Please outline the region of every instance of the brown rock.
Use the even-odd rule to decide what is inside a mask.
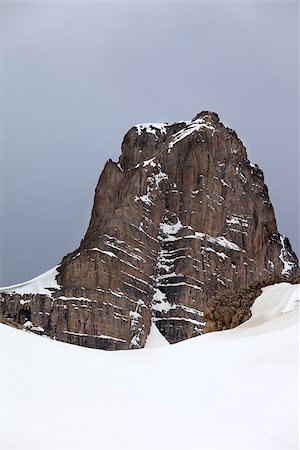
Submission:
[[[203,330],[203,334],[214,331],[219,331],[234,328],[247,320],[251,317],[251,311],[250,309],[257,297],[261,295],[263,286],[264,287],[285,281],[280,276],[275,277],[252,283],[248,288],[240,289],[234,291],[226,290],[223,294],[215,296],[208,300],[208,301],[204,308],[204,313],[206,324]],[[288,280],[291,283],[296,284],[300,284],[300,273],[295,272],[292,278]]]
[[[215,113],[201,112],[190,122],[181,122],[170,125],[141,125],[130,129],[123,140],[121,156],[118,163],[107,161],[98,183],[91,219],[87,232],[78,249],[64,258],[59,268],[58,282],[62,289],[53,292],[52,297],[40,295],[22,295],[22,306],[19,295],[2,294],[1,313],[19,323],[31,321],[34,327],[44,328],[44,334],[63,341],[86,346],[113,350],[143,347],[153,319],[163,335],[172,343],[198,335],[205,331],[228,328],[237,325],[249,316],[251,303],[259,289],[250,298],[237,294],[227,303],[223,294],[247,289],[255,282],[263,283],[276,275],[281,279],[293,278],[297,270],[297,259],[287,239],[278,233],[273,208],[270,202],[262,171],[248,161],[245,148],[234,131],[224,127]]]

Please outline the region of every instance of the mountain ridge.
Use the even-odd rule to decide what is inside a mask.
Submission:
[[[139,124],[131,128],[124,137],[118,162],[107,161],[97,184],[91,218],[87,231],[78,249],[64,257],[58,268],[57,282],[60,288],[54,287],[51,295],[35,293],[30,298],[7,292],[2,294],[1,313],[19,323],[25,320],[42,329],[49,336],[63,341],[97,348],[112,349],[140,348],[144,346],[153,321],[170,344],[204,333],[206,320],[204,313],[207,303],[225,292],[248,288],[252,284],[277,277],[292,279],[298,272],[298,262],[288,240],[278,232],[275,216],[262,171],[248,160],[246,149],[235,132],[221,123],[217,114],[203,110],[190,121],[182,121],[171,124]]]

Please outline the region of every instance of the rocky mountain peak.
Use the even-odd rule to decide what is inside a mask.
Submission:
[[[181,121],[173,123],[143,123],[132,127],[124,137],[121,155],[118,162],[107,161],[97,185],[91,219],[87,232],[78,249],[65,257],[58,269],[57,281],[60,288],[54,288],[51,295],[17,295],[10,291],[3,294],[2,313],[18,322],[26,319],[50,336],[64,341],[97,348],[112,349],[140,348],[144,347],[152,322],[171,343],[205,333],[206,319],[204,312],[207,304],[212,298],[214,307],[218,304],[218,296],[222,296],[223,306],[225,293],[249,288],[253,283],[264,283],[271,278],[291,278],[297,271],[297,259],[287,239],[278,232],[274,212],[261,169],[249,162],[245,148],[234,131],[224,126],[216,113],[205,111],[198,114],[190,121]]]

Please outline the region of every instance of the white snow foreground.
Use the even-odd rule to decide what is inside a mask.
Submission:
[[[252,318],[237,329],[203,335],[178,344],[140,350],[109,352],[79,347],[54,341],[1,325],[1,422],[0,447],[4,450],[109,450],[115,449],[138,450],[162,449],[175,450],[221,450],[226,449],[285,450],[297,448],[297,398],[298,376],[297,370],[299,285],[282,284],[266,287],[254,304]],[[148,341],[149,346],[164,345],[154,329],[155,336]]]

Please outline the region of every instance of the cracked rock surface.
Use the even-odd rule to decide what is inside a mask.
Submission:
[[[53,283],[47,280],[44,291],[24,292],[24,288],[2,288],[0,307],[2,315],[36,332],[66,342],[90,347],[111,350],[144,347],[152,321],[169,342],[174,343],[200,334],[205,330],[206,318],[203,313],[209,301],[209,331],[222,326],[211,308],[217,308],[219,296],[224,304],[224,293],[248,289],[253,283],[266,283],[270,278],[292,279],[298,271],[298,262],[287,238],[279,234],[273,209],[261,169],[249,162],[245,148],[235,132],[222,124],[216,114],[204,111],[190,121],[171,124],[140,124],[130,129],[123,139],[121,155],[117,163],[108,160],[96,188],[93,210],[87,232],[78,249],[64,257],[61,263],[53,272]],[[234,321],[237,325],[249,316],[251,303],[245,300],[246,310],[244,316]],[[233,321],[227,316],[222,328]]]

